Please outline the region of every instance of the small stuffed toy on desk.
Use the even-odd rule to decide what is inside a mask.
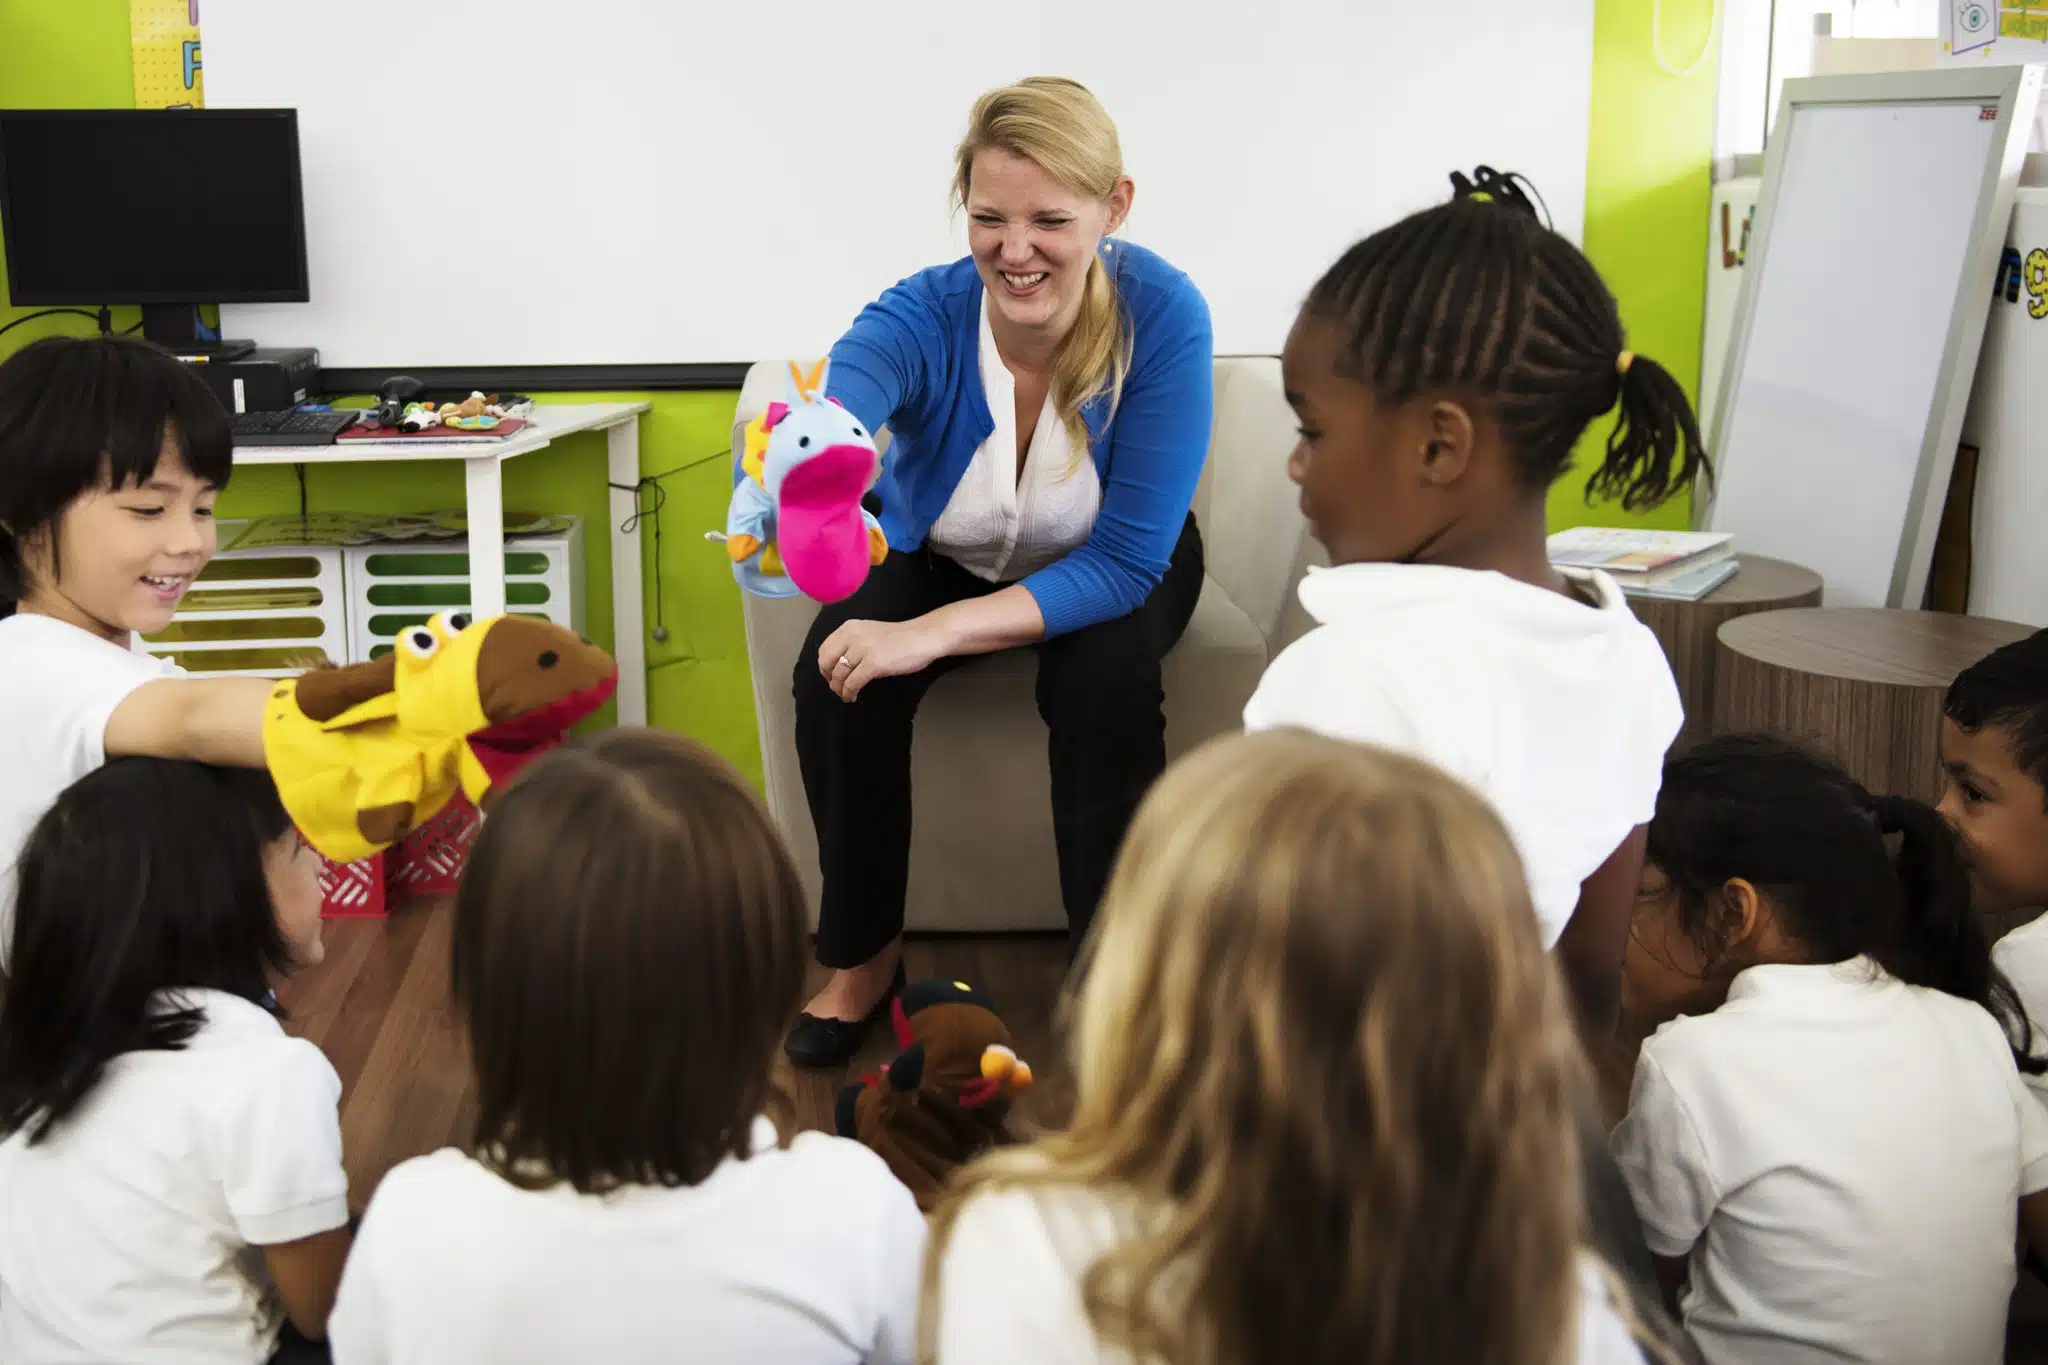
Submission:
[[[883,561],[889,547],[878,520],[861,506],[861,499],[879,478],[881,467],[875,440],[837,401],[824,396],[830,360],[819,360],[807,375],[791,362],[788,401],[772,403],[747,428],[740,476],[732,492],[724,534],[708,533],[707,539],[724,540],[736,580],[744,590],[765,597],[809,596],[820,602],[841,601],[864,582],[870,567]]]
[[[401,632],[391,653],[371,663],[316,670],[276,684],[263,722],[266,760],[286,810],[308,843],[333,863],[348,863],[382,850],[428,822],[460,791],[482,811],[494,789],[535,756],[562,741],[571,725],[598,709],[617,687],[617,666],[606,653],[559,625],[522,616],[498,616],[472,622],[465,613],[444,613]]]
[[[840,1136],[855,1138],[877,1153],[913,1194],[922,1210],[930,1211],[951,1171],[1008,1138],[1005,1127],[1012,1097],[1032,1084],[1031,1069],[1017,1057],[1009,1032],[986,996],[961,981],[931,980],[908,983],[891,1006],[892,1025],[902,1051],[884,1072],[842,1089],[836,1104],[835,1125]]]

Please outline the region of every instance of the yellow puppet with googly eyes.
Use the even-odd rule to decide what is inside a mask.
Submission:
[[[391,653],[373,662],[313,671],[276,684],[265,712],[265,758],[289,815],[310,844],[332,862],[352,862],[388,847],[438,814],[460,791],[481,809],[495,788],[611,697],[618,673],[609,655],[561,626],[522,616],[498,616],[472,622],[466,614],[444,613],[401,632]]]

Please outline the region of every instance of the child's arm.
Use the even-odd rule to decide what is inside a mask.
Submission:
[[[109,715],[103,735],[106,756],[139,756],[193,760],[224,766],[259,768],[265,766],[263,739],[263,709],[274,683],[264,678],[222,677],[214,678],[166,678],[147,682],[131,690]]]
[[[1633,1202],[1668,1306],[1677,1314],[1677,1294],[1686,1281],[1690,1256],[1718,1207],[1721,1193],[1690,1106],[1686,1103],[1652,1047],[1646,1047],[1638,1062],[1627,1115],[1612,1134],[1611,1147]]]
[[[1613,1048],[1618,1012],[1621,972],[1639,888],[1648,828],[1638,826],[1598,869],[1582,883],[1580,900],[1553,949],[1569,989],[1588,1055],[1598,1061]]]
[[[265,1259],[283,1306],[293,1326],[311,1342],[325,1339],[352,1236],[348,1227],[340,1227],[292,1242],[263,1248]]]

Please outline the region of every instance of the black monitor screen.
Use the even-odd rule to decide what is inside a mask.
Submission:
[[[0,212],[12,304],[49,305],[308,301],[307,274],[296,116],[293,110],[135,111],[0,111]]]

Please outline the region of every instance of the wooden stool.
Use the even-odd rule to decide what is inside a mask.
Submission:
[[[1820,605],[1823,586],[1821,577],[1811,570],[1786,561],[1753,554],[1738,554],[1739,572],[1696,602],[1631,596],[1629,604],[1636,617],[1652,630],[1662,645],[1677,682],[1685,712],[1685,724],[1671,750],[1678,754],[1711,734],[1718,630],[1729,621],[1749,614]]]
[[[1937,748],[1944,693],[1957,674],[1998,647],[2033,634],[2033,626],[1944,613],[1875,608],[1789,609],[1741,617],[1720,627],[1713,716],[1714,733],[1767,732],[1808,743],[1838,760],[1870,791],[1936,801],[1943,790]]]

